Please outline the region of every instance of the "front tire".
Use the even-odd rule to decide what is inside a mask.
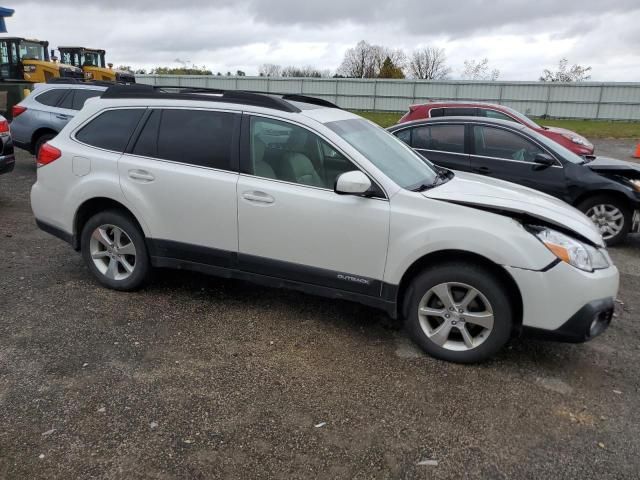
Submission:
[[[483,361],[497,353],[511,337],[513,321],[513,310],[504,285],[489,269],[470,263],[453,262],[439,265],[425,271],[414,278],[405,299],[404,311],[406,315],[405,327],[412,339],[428,354],[439,359],[460,363],[473,363]]]
[[[616,245],[624,241],[631,228],[633,217],[633,212],[625,202],[615,197],[607,195],[599,195],[587,199],[580,203],[577,208],[590,218],[599,229],[607,245],[610,246]]]
[[[135,222],[129,215],[117,210],[108,210],[97,214],[89,219],[82,230],[81,239],[81,245],[82,255],[89,269],[100,283],[112,289],[124,291],[131,291],[140,288],[147,279],[150,269],[150,263],[143,233]]]

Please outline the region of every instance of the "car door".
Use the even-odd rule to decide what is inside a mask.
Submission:
[[[418,126],[397,131],[393,133],[407,143],[421,155],[437,165],[454,170],[468,171],[470,167],[469,157],[465,147],[465,125],[461,123],[452,123],[450,124],[435,124]]]
[[[552,154],[521,132],[497,126],[481,125],[473,125],[471,129],[472,141],[472,152],[470,159],[472,172],[505,180],[536,189],[560,198],[565,198],[567,191],[567,185],[562,164],[556,160],[556,164],[547,168],[533,162],[537,154]]]
[[[389,203],[383,194],[369,197],[336,194],[333,189],[337,177],[341,172],[358,170],[357,166],[331,144],[303,126],[273,118],[247,115],[243,120],[242,139],[242,170],[237,187],[239,246],[239,267],[245,271],[372,296],[380,296],[389,235]]]
[[[74,89],[58,89],[61,90],[65,93],[56,104],[50,106],[48,110],[51,116],[52,123],[57,131],[61,131],[64,126],[72,119],[75,113],[71,108],[74,95]]]
[[[237,259],[237,222],[236,193],[240,113],[205,109],[162,108],[148,111],[136,139],[132,141],[118,163],[119,176],[124,196],[146,222],[152,236],[149,240],[152,257],[161,257],[220,267],[234,267]]]

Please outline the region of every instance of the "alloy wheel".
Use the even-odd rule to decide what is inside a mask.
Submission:
[[[106,277],[113,280],[124,280],[130,277],[134,271],[136,266],[136,249],[129,235],[120,227],[113,225],[106,224],[98,226],[92,233],[89,245],[90,255],[98,271]]]
[[[620,209],[610,204],[598,204],[590,208],[586,213],[586,214],[594,223],[599,229],[602,235],[604,240],[608,240],[619,234],[624,229],[624,215]]]
[[[420,325],[424,333],[431,341],[445,349],[455,351],[465,351],[473,349],[482,344],[491,334],[494,324],[494,313],[491,305],[486,296],[477,289],[467,284],[454,282],[449,282],[436,285],[427,291],[420,301],[418,311]]]

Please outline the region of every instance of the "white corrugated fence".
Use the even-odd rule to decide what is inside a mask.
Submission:
[[[538,82],[466,81],[432,81],[410,80],[288,78],[169,75],[135,75],[138,83],[169,86],[183,86],[246,90],[277,93],[293,93],[319,97],[335,103],[343,108],[356,110],[405,112],[411,104],[424,102],[431,99],[485,101],[504,104],[530,116],[541,117],[622,120],[640,120],[640,83],[608,83],[584,82],[571,84]]]

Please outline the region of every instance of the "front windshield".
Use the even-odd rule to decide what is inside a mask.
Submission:
[[[87,66],[100,67],[100,55],[96,52],[86,52],[84,55],[83,62],[83,66]]]
[[[45,50],[44,46],[36,42],[26,41],[21,41],[19,45],[20,53],[20,58],[23,60],[39,60],[43,61],[46,60],[45,54]]]
[[[329,128],[340,136],[370,161],[387,176],[402,188],[413,189],[422,185],[433,185],[437,178],[437,174],[433,166],[413,151],[400,140],[383,129],[361,118],[356,118],[325,123]]]

